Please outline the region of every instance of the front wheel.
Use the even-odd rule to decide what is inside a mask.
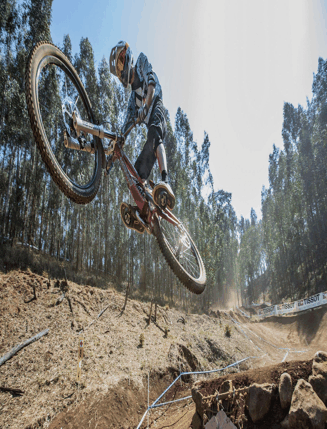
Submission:
[[[25,81],[27,105],[34,137],[43,160],[54,181],[65,195],[73,201],[80,204],[86,204],[94,198],[98,190],[101,178],[102,154],[101,140],[92,136],[75,136],[73,126],[73,113],[83,120],[94,123],[94,119],[89,98],[81,81],[75,69],[65,55],[55,46],[47,42],[39,42],[32,51],[27,64]],[[64,143],[65,132],[81,142],[81,149],[84,142],[89,143],[93,149],[93,154],[78,150],[73,150],[66,147]]]
[[[204,291],[206,283],[206,274],[203,262],[199,252],[189,234],[181,222],[177,227],[163,218],[156,216],[154,220],[154,227],[153,231],[163,255],[174,273],[183,284],[193,293],[200,294]]]

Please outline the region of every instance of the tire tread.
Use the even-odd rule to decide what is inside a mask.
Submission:
[[[158,243],[160,250],[167,262],[170,267],[174,273],[184,286],[191,292],[196,294],[200,294],[204,291],[206,284],[206,280],[205,269],[201,257],[200,258],[200,262],[203,273],[202,278],[198,281],[195,280],[186,273],[172,253],[166,243],[160,227],[159,221],[155,217],[154,228],[154,234]]]
[[[83,194],[74,190],[74,186],[64,177],[54,164],[49,155],[43,137],[40,125],[39,125],[36,113],[35,103],[32,86],[33,86],[32,66],[35,56],[40,48],[46,45],[56,50],[59,56],[62,56],[70,67],[78,84],[81,88],[83,92],[90,109],[92,116],[91,105],[89,98],[79,77],[75,69],[60,49],[50,42],[41,41],[34,46],[28,58],[25,74],[25,90],[27,106],[33,133],[38,149],[45,164],[52,178],[62,192],[75,203],[80,204],[86,204],[93,200],[99,188],[101,179],[102,152],[100,148],[98,150],[98,171],[97,171],[93,181],[94,183],[92,192]],[[97,145],[101,145],[100,140]]]

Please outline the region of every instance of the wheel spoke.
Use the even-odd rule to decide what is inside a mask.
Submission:
[[[199,262],[198,258],[192,248],[192,244],[188,234],[184,227],[177,227],[173,225],[164,219],[160,219],[160,227],[166,243],[169,248],[170,248],[172,253],[180,265],[185,271],[189,275],[195,279],[199,278],[201,274],[200,262]]]
[[[84,152],[70,149],[64,148],[63,130],[68,128],[69,124],[68,118],[71,118],[73,111],[82,119],[90,121],[86,108],[83,103],[75,84],[70,78],[67,73],[54,63],[52,64],[50,60],[41,70],[37,80],[39,109],[40,117],[52,151],[55,156],[60,167],[64,174],[75,184],[79,186],[85,186],[91,181],[94,174],[96,158],[95,156]],[[77,110],[77,103],[79,107]]]
[[[73,109],[74,111],[75,109],[76,108],[79,97],[79,93],[78,95],[75,102]]]

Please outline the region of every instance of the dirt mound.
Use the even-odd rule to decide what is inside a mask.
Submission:
[[[24,390],[23,396],[13,396],[7,392],[0,392],[0,427],[10,429],[48,426],[59,412],[83,403],[81,410],[88,408],[85,404],[127,382],[140,405],[145,406],[146,400],[140,403],[147,389],[147,374],[166,377],[163,388],[168,386],[173,379],[181,371],[208,369],[225,366],[234,361],[254,352],[252,344],[245,344],[241,333],[234,329],[230,338],[224,336],[228,320],[203,315],[185,314],[180,311],[158,306],[156,323],[148,324],[150,304],[129,299],[126,310],[122,312],[125,296],[113,290],[104,290],[89,286],[81,286],[69,281],[67,286],[31,272],[13,271],[8,274],[0,274],[0,357],[8,353],[12,348],[48,328],[49,334],[23,349],[0,367],[0,386]],[[81,335],[84,341],[81,383],[77,386],[76,379],[79,339]],[[156,391],[156,383],[150,378],[150,392]],[[136,420],[138,413],[133,404],[129,409]],[[140,347],[140,335],[144,334],[144,346]],[[164,333],[167,326],[169,330],[168,338]],[[144,393],[138,396],[137,389]],[[117,404],[116,412],[121,415]],[[93,419],[92,428],[96,425]],[[61,301],[65,290],[65,298]]]
[[[50,424],[49,429],[59,429],[63,428],[76,429],[93,427],[110,429],[117,428],[136,428],[146,409],[147,399],[147,390],[142,387],[134,385],[134,383],[124,380],[113,389],[110,389],[105,393],[98,392],[81,402],[77,402],[70,410],[61,412]],[[153,401],[159,396],[169,383],[170,379],[157,374],[152,374],[150,381],[152,388],[150,395],[150,400]],[[182,386],[178,385],[166,396],[166,400],[172,400],[178,396]]]
[[[287,341],[288,344],[294,344],[296,345],[301,344],[305,346],[319,346],[327,342],[327,306],[316,309],[312,309],[292,316],[274,316],[267,319],[260,323],[261,326],[274,331],[279,330],[278,340],[285,344],[284,341]]]
[[[240,421],[243,414],[246,416],[242,420],[241,426],[247,429],[282,429],[281,423],[288,413],[288,409],[282,410],[280,403],[277,387],[279,383],[281,374],[287,372],[292,378],[293,389],[299,379],[307,380],[312,372],[312,360],[305,361],[296,361],[284,362],[279,364],[253,370],[249,370],[239,373],[226,375],[209,381],[203,381],[196,384],[196,387],[203,397],[207,397],[211,395],[215,395],[220,389],[224,382],[230,380],[232,384],[232,388],[236,390],[250,386],[255,383],[262,385],[265,383],[274,384],[272,399],[269,411],[263,419],[255,424],[252,422],[245,404],[245,399],[241,396],[237,398],[237,404],[230,402],[225,409],[232,421]]]
[[[254,383],[262,384],[265,383],[273,383],[278,385],[280,376],[283,372],[287,372],[291,375],[294,385],[298,379],[303,378],[307,380],[312,370],[312,358],[311,360],[301,361],[295,361],[283,362],[279,364],[248,370],[238,373],[230,374],[208,381],[201,382],[199,386],[200,391],[204,396],[208,396],[218,390],[225,380],[231,380],[235,389],[237,389],[248,386]]]
[[[234,372],[301,357],[310,358],[326,343],[326,310],[317,310],[311,314],[305,313],[304,323],[301,318],[277,318],[258,323],[251,323],[235,313],[218,311],[210,316],[184,313],[178,310],[158,306],[156,322],[149,323],[150,304],[129,300],[123,313],[124,295],[112,290],[61,282],[49,281],[47,277],[23,271],[13,271],[8,274],[0,274],[0,357],[9,352],[12,348],[48,328],[50,333],[21,350],[0,367],[0,387],[18,388],[24,391],[23,395],[17,396],[8,392],[0,392],[0,427],[6,429],[57,428],[89,427],[124,428],[135,427],[140,420],[147,404],[148,383],[147,378],[150,373],[150,402],[156,399],[180,372],[221,368],[249,356],[256,356],[236,368],[230,368]],[[173,427],[183,429],[190,427],[194,410],[193,401],[185,401],[151,412],[150,425],[158,428],[169,424]],[[167,401],[174,397],[190,396],[191,382],[199,378],[184,376],[162,400]],[[84,339],[84,356],[82,362],[81,383],[76,385],[79,337]],[[278,348],[278,347],[305,347],[307,352],[301,355]],[[266,380],[270,377],[270,367],[255,371],[256,376]],[[139,345],[141,333],[144,337],[144,346]]]

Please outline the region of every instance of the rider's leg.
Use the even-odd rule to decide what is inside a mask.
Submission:
[[[167,170],[168,172],[167,164],[166,153],[165,148],[162,142],[158,145],[156,152],[156,156],[158,161],[160,173],[161,173],[161,177],[163,182],[166,182],[167,178]]]
[[[162,142],[162,135],[160,127],[150,126],[148,132],[148,137],[145,145],[135,164],[135,168],[143,181],[148,179],[156,159],[158,157],[159,168],[163,179],[157,184],[153,190],[153,195],[155,202],[164,208],[167,205],[169,209],[173,209],[175,202],[175,196],[167,180],[167,163],[165,149]],[[166,203],[159,204],[159,200],[162,202],[166,201]]]
[[[148,133],[147,140],[140,154],[135,163],[135,168],[142,180],[142,181],[146,181],[150,174],[154,164],[156,160],[155,150],[156,132],[156,127],[150,127]]]
[[[166,154],[165,148],[163,144],[161,139],[156,142],[156,155],[158,162],[161,175],[161,181],[154,187],[153,192],[153,197],[156,203],[163,208],[167,207],[172,210],[175,204],[175,197],[171,187],[168,182],[168,172]]]

